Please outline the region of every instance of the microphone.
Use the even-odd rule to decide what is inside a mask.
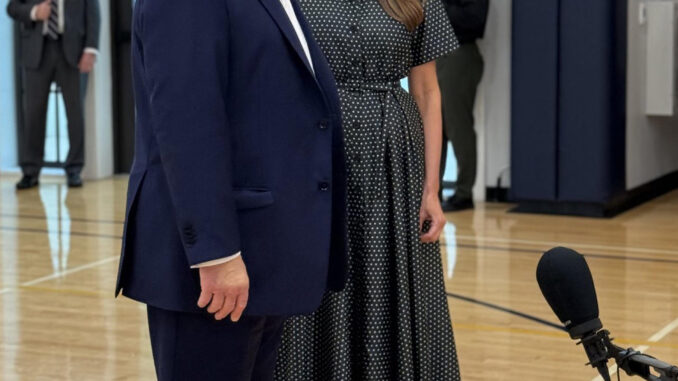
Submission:
[[[604,380],[611,381],[607,365],[609,352],[604,338],[597,333],[604,327],[599,317],[599,310],[594,282],[589,268],[583,256],[572,249],[557,247],[546,252],[542,257],[537,268],[537,280],[543,295],[559,319],[564,325],[571,338],[580,340],[589,358],[590,365],[598,370]]]
[[[542,257],[537,268],[537,280],[543,295],[570,335],[572,339],[581,339],[585,334],[602,329],[602,323],[599,318],[599,310],[596,292],[592,276],[584,257],[572,249],[557,247],[546,252]]]
[[[581,340],[577,343],[583,345],[591,366],[597,369],[605,381],[611,381],[607,363],[609,359],[615,359],[618,366],[631,376],[638,376],[649,381],[678,381],[678,367],[631,349],[625,349],[614,345],[608,331],[603,329],[602,323],[599,318],[599,311],[594,282],[589,268],[583,256],[572,249],[558,247],[545,252],[537,266],[537,281],[545,298],[566,329],[572,339]],[[659,376],[653,375],[652,370],[660,374]]]

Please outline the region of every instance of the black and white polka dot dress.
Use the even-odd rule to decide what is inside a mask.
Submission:
[[[328,59],[338,84],[343,114],[348,166],[349,280],[344,292],[327,294],[321,307],[313,316],[290,319],[286,326],[276,372],[276,381],[384,381],[388,380],[451,381],[460,379],[456,351],[443,279],[439,244],[420,243],[418,226],[424,176],[424,133],[420,114],[414,100],[399,84],[400,79],[409,75],[411,67],[431,61],[457,48],[457,41],[440,0],[426,0],[424,22],[413,32],[387,14],[376,0],[301,0],[301,6],[318,42]]]

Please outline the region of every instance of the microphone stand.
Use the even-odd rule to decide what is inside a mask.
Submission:
[[[590,361],[589,364],[598,369],[601,374],[606,381],[611,380],[607,368],[607,361],[614,358],[620,369],[624,370],[629,376],[638,376],[648,381],[678,381],[678,367],[664,362],[634,350],[632,348],[626,349],[617,346],[612,343],[613,340],[608,330],[602,330],[584,337],[579,344],[583,344]],[[651,374],[652,369],[660,375],[658,376]]]

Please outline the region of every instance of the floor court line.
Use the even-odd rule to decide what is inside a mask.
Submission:
[[[18,290],[22,287],[29,287],[34,286],[41,283],[60,278],[86,270],[106,264],[114,261],[121,258],[119,255],[114,256],[102,259],[95,262],[92,262],[63,271],[61,271],[22,283],[17,287],[7,287],[0,289],[0,295],[8,293],[14,291]]]
[[[79,266],[63,271],[52,273],[52,274],[19,284],[18,287],[7,287],[0,290],[0,295],[3,294],[18,290],[23,287],[29,287],[45,282],[63,277],[89,269],[105,264],[112,262],[119,259],[119,255],[116,255],[93,262]]]
[[[51,280],[57,279],[63,277],[85,270],[89,269],[105,264],[109,263],[120,258],[116,255],[83,265],[72,268],[64,271],[56,272],[50,275],[35,279],[31,281],[25,282],[20,284],[20,287],[27,287],[31,286]]]
[[[557,330],[564,331],[565,329],[563,326],[540,318],[505,307],[494,304],[469,297],[457,294],[450,292],[445,292],[449,297],[475,304],[488,308],[507,313],[546,326],[553,328]]]
[[[83,218],[73,217],[66,218],[58,217],[51,217],[36,215],[18,214],[4,213],[0,213],[0,217],[13,218],[27,219],[50,220],[56,220],[63,221],[65,220],[73,222],[97,223],[104,224],[124,224],[124,221],[108,220],[103,220]]]
[[[517,243],[537,245],[542,245],[550,247],[559,246],[565,246],[574,248],[591,249],[611,250],[623,252],[649,253],[656,254],[661,254],[678,255],[678,250],[669,250],[619,246],[586,244],[567,242],[542,241],[518,239],[494,237],[480,236],[456,235],[456,240],[494,242],[499,243]]]
[[[650,343],[656,343],[662,340],[667,336],[678,328],[678,318],[673,321],[661,329],[647,340]],[[633,349],[645,353],[650,347],[649,345],[643,345]],[[615,364],[609,367],[610,376],[614,376],[617,372],[617,365]],[[591,381],[604,381],[601,376],[597,376]],[[663,361],[671,363],[671,359],[667,359]]]
[[[613,260],[615,260],[645,262],[678,264],[678,259],[672,260],[673,259],[650,258],[615,255],[598,254],[582,252],[581,254],[585,257],[590,258]],[[486,246],[467,244],[461,244],[457,243],[454,247],[462,248],[498,251],[505,251],[514,253],[544,254],[543,250],[530,249],[510,247]],[[442,246],[448,246],[449,244],[445,243],[441,243]]]
[[[22,291],[46,292],[53,293],[63,294],[67,295],[84,296],[106,297],[106,298],[110,297],[110,292],[104,292],[103,290],[93,291],[84,289],[64,288],[59,288],[43,287],[35,285],[36,286],[23,286],[19,288]]]
[[[537,329],[519,328],[503,325],[472,324],[466,323],[454,323],[454,330],[464,330],[478,332],[493,332],[515,334],[527,335],[561,339],[565,342],[572,342],[568,334],[564,331],[546,330]],[[646,341],[619,337],[615,337],[615,342],[623,347],[628,346],[632,346],[651,345]],[[678,349],[678,344],[663,343],[660,342],[651,344],[655,347],[667,348],[674,349]]]
[[[103,234],[91,233],[72,231],[52,231],[44,229],[24,228],[0,226],[0,230],[7,231],[14,231],[26,233],[54,234],[63,235],[77,236],[88,237],[101,238],[118,239],[122,239],[122,236],[109,234]]]

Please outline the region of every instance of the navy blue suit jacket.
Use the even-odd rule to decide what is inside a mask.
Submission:
[[[198,311],[199,273],[190,266],[241,252],[250,277],[250,297],[246,315],[285,315],[309,313],[316,309],[326,289],[342,289],[346,274],[346,195],[344,149],[336,84],[325,59],[314,40],[297,4],[296,9],[310,48],[316,75],[310,68],[292,26],[279,0],[136,0],[133,39],[133,68],[136,109],[136,138],[135,159],[129,180],[126,218],[117,293],[160,308],[179,311]]]

